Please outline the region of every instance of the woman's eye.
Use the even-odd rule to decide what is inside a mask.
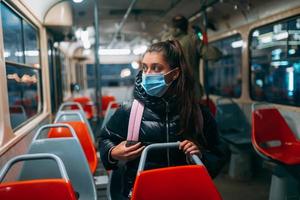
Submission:
[[[159,72],[160,68],[158,66],[154,66],[154,70],[155,72]]]
[[[144,65],[142,68],[142,69],[145,73],[147,70],[147,66]]]

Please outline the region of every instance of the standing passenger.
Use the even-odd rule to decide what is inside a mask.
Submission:
[[[170,38],[178,40],[180,42],[187,64],[191,69],[195,82],[195,87],[196,97],[200,100],[203,95],[203,89],[200,83],[199,65],[200,59],[200,49],[198,49],[197,50],[199,41],[197,41],[195,34],[188,31],[189,29],[189,23],[187,19],[183,16],[181,15],[177,15],[172,18],[172,25],[171,34]]]
[[[126,162],[126,169],[123,176],[124,180],[124,188],[123,195],[127,197],[134,183],[140,156],[145,146],[151,143],[159,143],[180,141],[180,149],[163,150],[150,152],[146,168],[163,167],[174,165],[181,165],[186,164],[188,156],[192,154],[196,154],[200,156],[212,177],[217,175],[226,160],[226,155],[220,144],[216,123],[209,111],[199,105],[195,98],[194,87],[194,81],[189,68],[188,68],[179,42],[175,40],[156,43],[150,46],[144,55],[142,61],[142,70],[137,76],[135,83],[134,98],[145,105],[141,123],[139,137],[139,143],[128,147],[125,147],[130,113],[131,107],[122,107],[117,110],[103,129],[100,135],[100,141],[99,145],[102,161],[106,169],[117,169],[120,163]]]

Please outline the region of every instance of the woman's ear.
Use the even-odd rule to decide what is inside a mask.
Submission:
[[[179,68],[177,67],[175,70],[174,74],[175,72],[175,74],[173,78],[173,80],[176,80],[179,76],[181,72]]]

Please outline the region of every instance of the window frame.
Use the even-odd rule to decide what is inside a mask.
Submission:
[[[37,84],[37,92],[39,95],[39,100],[36,114],[26,120],[15,127],[12,127],[12,124],[10,118],[10,111],[9,113],[9,117],[10,127],[14,135],[19,135],[16,133],[30,121],[36,118],[42,114],[44,109],[44,96],[43,79],[42,60],[41,51],[42,53],[41,46],[41,42],[40,29],[23,14],[16,9],[6,1],[0,1],[0,4],[2,4],[12,11],[15,15],[21,19],[21,31],[22,45],[23,59],[23,63],[20,63],[4,59],[3,61],[5,70],[5,76],[4,78],[7,83],[7,71],[6,73],[7,64],[11,65],[18,68],[26,68],[38,70],[39,74],[39,79],[38,77],[39,84]],[[25,49],[24,30],[23,21],[24,21],[30,25],[36,32],[37,36],[37,41],[38,45],[37,48],[39,52],[39,66],[37,67],[33,65],[26,63]],[[1,22],[1,27],[3,44],[3,50],[5,50],[4,38],[3,31],[3,26]],[[6,88],[7,99],[9,99],[8,92],[8,88]],[[6,102],[8,102],[7,106],[9,107],[9,100]],[[2,16],[0,16],[1,17],[1,21],[2,21]],[[1,147],[1,142],[0,145]]]

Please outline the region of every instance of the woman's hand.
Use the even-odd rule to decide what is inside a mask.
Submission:
[[[197,145],[196,145],[192,142],[188,140],[183,140],[185,141],[180,142],[179,149],[183,151],[186,155],[193,155],[193,154],[197,155],[201,157],[201,153]]]
[[[134,159],[141,155],[142,152],[145,147],[146,146],[141,146],[141,144],[139,141],[138,143],[128,147],[125,146],[126,142],[127,141],[124,141],[122,142],[116,146],[111,150],[111,157],[115,160],[129,161]]]

